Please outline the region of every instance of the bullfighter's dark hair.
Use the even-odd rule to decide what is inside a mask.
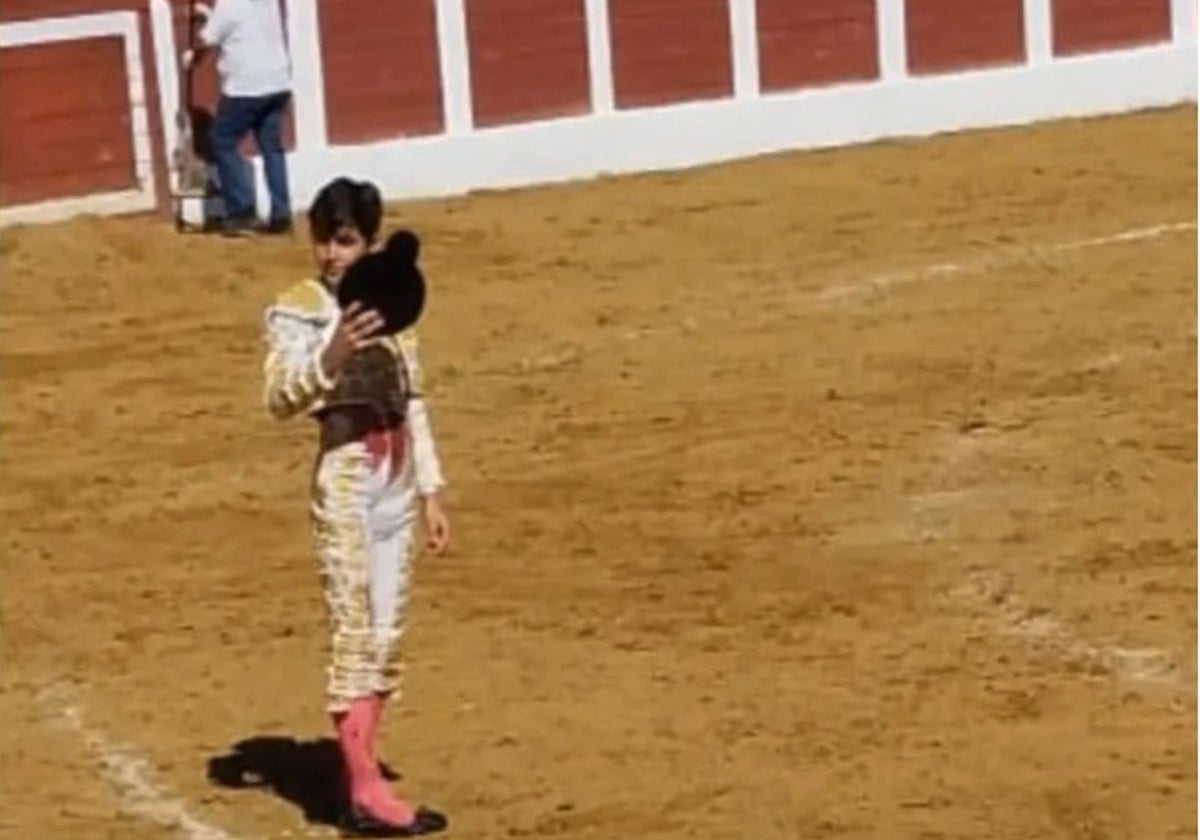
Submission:
[[[370,243],[374,242],[380,229],[383,212],[381,194],[373,183],[340,177],[326,184],[316,196],[308,212],[310,231],[314,239],[319,242],[328,242],[336,236],[339,230],[350,228],[356,230]]]

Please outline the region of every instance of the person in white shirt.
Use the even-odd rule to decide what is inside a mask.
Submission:
[[[216,49],[221,94],[212,128],[212,146],[226,212],[225,233],[239,236],[258,230],[254,187],[237,148],[244,135],[252,132],[262,156],[270,203],[268,220],[262,233],[290,233],[292,214],[282,133],[284,118],[291,99],[291,67],[285,39],[279,0],[218,0],[214,8],[198,2],[192,7],[201,24],[197,51],[185,53],[184,62],[189,69],[206,50]]]

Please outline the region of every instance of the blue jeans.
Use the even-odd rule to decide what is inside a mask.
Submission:
[[[234,220],[253,219],[256,215],[254,185],[238,150],[238,143],[248,132],[252,132],[263,159],[264,172],[270,199],[270,222],[290,221],[291,211],[286,162],[282,139],[283,119],[291,97],[287,91],[257,97],[235,97],[221,96],[211,131],[212,145],[227,217]]]

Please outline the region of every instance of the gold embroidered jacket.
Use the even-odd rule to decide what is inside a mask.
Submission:
[[[314,279],[308,279],[283,292],[266,310],[265,319],[267,352],[264,367],[264,401],[270,414],[281,421],[300,414],[311,415],[324,407],[326,397],[336,386],[336,380],[325,375],[320,363],[320,357],[337,327],[339,310],[336,300],[323,284]],[[418,491],[423,495],[435,492],[445,485],[422,389],[422,372],[418,354],[418,340],[415,331],[411,329],[385,339],[384,344],[404,367],[410,392],[407,417],[413,464]]]

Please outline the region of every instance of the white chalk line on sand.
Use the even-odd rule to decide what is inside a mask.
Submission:
[[[1155,648],[1128,648],[1089,641],[1062,620],[1022,602],[997,573],[977,573],[969,576],[953,593],[960,601],[986,612],[994,631],[1056,651],[1058,655],[1080,666],[1099,669],[1127,682],[1154,684],[1179,690],[1193,690],[1179,667],[1165,651]],[[805,297],[815,303],[843,303],[855,298],[881,292],[893,287],[914,284],[962,274],[982,273],[1032,260],[1096,248],[1155,240],[1171,235],[1196,230],[1196,221],[1180,221],[1131,228],[1114,233],[1052,243],[998,248],[975,258],[930,264],[912,269],[882,273],[854,283],[826,287]],[[1107,367],[1117,364],[1126,356],[1110,353],[1095,363]]]
[[[959,274],[976,273],[1019,263],[1026,260],[1114,245],[1152,240],[1174,234],[1196,229],[1196,221],[1183,221],[1131,228],[1111,234],[1052,243],[996,248],[981,256],[964,260],[930,264],[913,269],[881,273],[863,281],[824,288],[813,295],[818,302],[833,302],[863,294],[881,291],[894,286],[916,283]]]
[[[190,840],[239,840],[241,839],[195,816],[181,798],[173,796],[154,778],[155,774],[149,761],[129,747],[112,742],[105,734],[87,723],[79,704],[68,699],[63,691],[53,691],[46,698],[57,713],[57,722],[77,735],[100,768],[101,774],[116,794],[120,805],[124,811],[163,828],[177,832]]]
[[[971,570],[948,594],[954,600],[975,612],[995,634],[1023,640],[1036,649],[1051,652],[1062,660],[1087,672],[1107,674],[1120,681],[1179,691],[1195,690],[1178,663],[1164,650],[1153,646],[1129,647],[1089,639],[1068,622],[1056,616],[1048,609],[1028,603],[1020,597],[1010,576],[995,568]],[[962,491],[934,493],[943,513],[961,509],[963,500],[972,494]],[[945,475],[952,476],[961,463],[960,457],[947,459]],[[914,497],[912,514],[919,517],[924,497]]]
[[[1066,623],[1043,610],[1038,610],[1020,600],[1007,580],[998,573],[978,572],[970,575],[953,593],[956,598],[986,612],[994,629],[1001,634],[1023,639],[1035,646],[1051,650],[1064,659],[1085,669],[1110,674],[1126,682],[1153,684],[1172,689],[1185,689],[1187,685],[1180,668],[1165,651],[1152,647],[1131,648],[1093,642],[1083,637]]]
[[[819,307],[842,304],[896,287],[917,284],[964,274],[982,273],[1028,261],[1095,248],[1149,241],[1196,229],[1196,221],[1178,221],[1131,228],[1109,234],[1056,242],[994,247],[982,254],[954,261],[932,263],[909,269],[881,272],[853,282],[823,286],[815,290],[749,291],[747,302],[761,310],[769,308],[777,313],[784,305],[809,304]],[[506,374],[549,373],[572,368],[589,350],[598,350],[610,344],[612,339],[607,337],[591,346],[577,343],[493,368],[485,367],[480,373]],[[620,334],[622,340],[633,341],[680,332],[693,334],[704,327],[745,317],[745,306],[735,309],[727,309],[712,318],[684,317],[677,321],[630,329]]]
[[[985,565],[970,570],[946,594],[948,600],[969,610],[989,633],[1022,641],[1034,649],[1051,655],[1084,673],[1108,675],[1120,681],[1185,692],[1189,686],[1182,669],[1166,651],[1155,647],[1128,647],[1087,638],[1080,630],[1045,607],[1028,602],[1020,596],[1011,575]],[[910,508],[907,518],[919,521],[932,510],[941,516],[960,514],[966,504],[997,506],[1002,498],[976,487],[963,490],[941,491],[909,496]],[[943,527],[921,527],[919,533],[923,542],[935,542],[948,536]],[[951,476],[963,455],[957,454],[945,460],[951,467],[942,475]],[[911,540],[914,532],[905,529],[900,539]],[[1022,490],[1023,499],[1030,501],[1029,491]]]

